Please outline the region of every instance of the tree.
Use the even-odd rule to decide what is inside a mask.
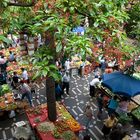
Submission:
[[[35,35],[39,33],[43,35],[45,40],[45,43],[43,47],[39,49],[35,55],[34,60],[35,65],[36,73],[34,78],[41,76],[42,77],[47,78],[46,87],[47,85],[47,95],[49,114],[49,118],[52,122],[56,120],[56,111],[54,93],[54,79],[58,79],[57,71],[54,65],[54,61],[58,56],[62,56],[65,54],[69,54],[69,56],[77,53],[81,54],[82,58],[85,59],[88,53],[91,55],[90,47],[92,43],[94,47],[97,42],[103,43],[103,52],[105,48],[111,47],[116,48],[123,48],[124,33],[121,27],[124,21],[128,19],[128,17],[123,7],[126,4],[127,0],[119,0],[114,2],[114,0],[95,0],[94,2],[91,0],[55,0],[51,1],[47,0],[38,0],[32,8],[30,8],[33,12],[33,18],[29,18],[29,22],[24,21],[22,25],[25,27],[27,32],[33,35]],[[87,18],[89,22],[89,27],[84,28],[86,29],[84,36],[72,34],[72,30],[78,26],[84,26],[85,18]],[[18,17],[22,15],[23,20],[29,13],[28,9],[25,14],[18,12]],[[12,17],[12,22],[14,19]],[[7,6],[9,5],[7,2]]]
[[[54,45],[47,44],[48,48],[50,48],[54,50],[54,60],[61,53],[63,54],[67,52],[70,56],[71,55],[75,53],[80,53],[85,60],[86,54],[91,52],[89,50],[91,42],[104,42],[105,40],[105,47],[111,47],[109,46],[118,47],[122,46],[122,39],[123,41],[122,35],[123,31],[120,31],[120,24],[122,24],[125,18],[126,19],[127,19],[127,15],[121,7],[124,2],[125,1],[119,1],[119,3],[114,3],[114,1],[105,1],[107,0],[98,1],[98,0],[94,2],[89,0],[76,0],[78,1],[73,0],[69,1],[70,0],[60,0],[56,1],[53,1],[53,3],[48,1],[47,2],[46,4],[40,4],[41,11],[35,11],[37,16],[34,18],[38,20],[37,21],[32,27],[31,25],[29,29],[35,33],[40,33],[45,32],[46,34],[51,32],[52,34],[51,35],[47,35],[46,42],[52,42],[50,43]],[[78,26],[82,23],[83,25],[86,17],[88,17],[89,22],[89,26],[86,30],[84,36],[80,36],[76,35],[71,32],[73,28]],[[50,101],[53,102],[55,101],[54,98]],[[44,64],[46,60],[44,62],[41,58],[43,64]],[[36,65],[41,65],[37,62],[38,64]],[[49,94],[47,97],[49,98]],[[55,42],[55,44],[52,43]],[[52,94],[53,96],[53,91]],[[38,9],[39,10],[39,6]]]

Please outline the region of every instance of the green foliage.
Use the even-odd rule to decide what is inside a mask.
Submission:
[[[31,8],[15,7],[7,7],[5,11],[1,14],[1,21],[0,19],[1,26],[3,29],[4,30],[7,32],[11,32],[13,33],[17,31],[25,30],[30,24],[33,24],[33,20],[30,20],[33,18],[34,14]]]
[[[131,37],[135,37],[140,36],[140,2],[138,2],[135,4],[134,5],[128,12],[130,19],[128,21],[128,25],[126,26],[126,30],[127,34]]]
[[[83,59],[85,59],[88,53],[88,55],[91,55],[92,53],[90,48],[91,42],[90,43],[91,39],[89,39],[86,35],[80,36],[74,35],[76,34],[72,34],[68,37],[70,38],[67,38],[66,43],[67,41],[67,46],[65,47],[65,51],[71,55],[71,56],[75,54],[80,54]]]
[[[11,90],[8,84],[5,84],[1,86],[0,95],[1,96],[2,96],[6,93],[10,92]]]
[[[26,30],[29,34],[36,35],[39,33],[44,34],[51,33],[51,37],[50,41],[54,41],[55,43],[48,46],[44,46],[43,48],[39,49],[37,53],[35,54],[33,62],[35,66],[36,73],[34,78],[42,76],[44,77],[47,75],[56,78],[58,77],[53,73],[57,73],[57,69],[55,69],[52,65],[50,66],[51,61],[53,65],[53,59],[62,54],[66,54],[73,55],[77,53],[81,55],[84,60],[87,55],[91,55],[91,50],[90,48],[92,43],[97,42],[101,42],[106,41],[106,37],[111,37],[112,41],[107,46],[119,47],[121,46],[123,39],[122,35],[119,31],[119,27],[124,21],[128,19],[128,17],[123,7],[128,0],[118,0],[114,2],[114,0],[94,0],[96,1],[90,0],[57,0],[53,6],[42,0],[43,4],[39,11],[34,12],[32,8],[9,8],[3,15],[3,24],[2,26],[7,28],[12,31],[16,30],[19,31]],[[89,23],[89,27],[86,27],[85,35],[81,36],[75,34],[71,32],[73,28],[77,27],[84,23],[87,16]],[[118,37],[117,33],[120,33],[120,36]],[[108,29],[108,33],[104,32]],[[47,50],[50,46],[51,50]]]
[[[33,57],[31,61],[32,61],[33,65],[33,67],[34,75],[32,79],[34,80],[41,77],[43,78],[44,77],[52,77],[56,80],[59,81],[60,79],[60,75],[58,74],[58,70],[56,66],[53,63],[53,58],[51,50],[49,50],[46,46],[42,46],[42,47],[38,49],[38,50]],[[50,63],[51,61],[52,63],[52,64]]]
[[[6,36],[0,35],[0,42],[5,42],[3,43],[11,44],[12,42],[12,41],[5,37]]]

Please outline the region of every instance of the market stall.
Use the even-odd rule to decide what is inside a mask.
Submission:
[[[0,91],[0,119],[7,118],[8,116],[10,117],[11,110],[12,111],[17,111],[18,109],[22,109],[29,106],[27,102],[26,101],[22,101],[18,100],[17,95],[13,93],[8,84],[5,84],[0,87],[1,88]]]
[[[75,133],[81,130],[82,128],[78,122],[73,118],[64,106],[63,104],[59,103],[58,102],[56,107],[57,109],[57,118],[56,122],[50,122],[48,119],[48,117],[47,104],[43,104],[38,106],[34,108],[31,108],[27,110],[26,111],[27,116],[32,128],[35,130],[40,140],[46,140],[46,138],[49,138],[49,140],[61,139],[62,140],[77,140]]]
[[[109,100],[115,95],[112,91],[105,87],[101,85],[99,86],[97,86],[96,92],[99,93],[101,93],[105,95],[104,98],[104,106],[106,107],[108,103]],[[135,109],[140,105],[138,104],[136,104],[138,103],[134,101],[133,98],[130,98],[128,106],[128,112],[130,112]],[[123,96],[117,95],[118,99],[118,101],[120,101],[122,97]]]
[[[134,122],[136,122],[135,124],[139,123],[140,121],[140,101],[139,103],[140,99],[140,95],[138,95],[133,97],[129,97],[129,103],[127,109],[128,115],[129,113],[132,117]],[[119,102],[121,100],[123,96],[116,93],[115,94],[111,91],[112,90],[102,85],[98,85],[100,86],[97,86],[97,94],[98,92],[103,94],[105,95],[104,98],[104,107],[107,107],[108,101],[115,95],[117,95],[118,99]],[[127,84],[125,85],[129,85],[129,86],[130,88],[130,84],[128,84],[128,82],[126,82]],[[118,88],[118,86],[120,85],[116,84]],[[121,82],[122,85],[122,80],[120,80]],[[112,80],[112,82],[111,85],[113,82]],[[131,89],[132,91],[132,88]]]
[[[90,73],[92,69],[92,65],[89,61],[85,60],[87,61],[82,61],[80,57],[74,56],[74,58],[73,56],[71,60],[70,67],[71,75],[78,75],[79,72],[81,75],[86,75]]]
[[[20,50],[20,47],[14,47],[16,48],[10,47],[12,48],[4,49],[0,50],[0,54],[4,55],[2,54],[4,54],[6,60],[9,60],[10,53],[9,53],[10,51],[13,52],[14,55],[16,59],[16,61],[10,62],[8,62],[8,66],[7,66],[6,70],[10,76],[12,73],[12,72],[16,71],[19,76],[21,73],[21,69],[20,69],[21,67],[26,69],[30,72],[32,69],[32,65],[26,60],[30,57],[26,56],[24,56],[24,52],[23,54],[19,54],[22,53]]]

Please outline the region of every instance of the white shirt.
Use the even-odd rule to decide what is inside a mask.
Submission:
[[[100,82],[98,78],[94,78],[90,83],[91,86],[96,86],[99,82],[100,84]]]
[[[22,78],[25,80],[28,80],[28,74],[26,70],[24,70],[22,74]]]
[[[65,66],[66,70],[69,70],[70,68],[70,61],[66,60],[65,62]]]
[[[62,79],[62,81],[67,83],[70,82],[70,76],[65,74]]]
[[[20,88],[21,90],[21,91],[23,94],[29,92],[31,92],[31,88],[25,83],[23,85],[22,84]]]
[[[108,62],[108,67],[114,67],[115,63],[115,61],[112,61]]]

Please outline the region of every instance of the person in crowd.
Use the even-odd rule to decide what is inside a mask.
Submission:
[[[36,99],[38,99],[38,97],[36,93],[38,87],[37,83],[33,80],[32,80],[29,85],[31,89],[31,94],[34,94]]]
[[[27,98],[30,105],[31,106],[33,106],[32,102],[31,93],[31,89],[27,83],[26,83],[22,80],[20,81],[21,85],[20,84],[19,88],[22,94],[21,100],[22,100],[26,97]]]
[[[100,76],[101,78],[101,72],[99,68],[96,68],[95,72],[94,73],[95,76],[99,78]]]
[[[90,104],[87,104],[84,110],[84,115],[82,119],[82,123],[83,123],[86,130],[87,130],[89,126],[92,119],[93,114],[92,111]]]
[[[86,64],[86,63],[82,58],[80,66],[79,71],[80,76],[84,76],[84,68]]]
[[[57,100],[61,99],[62,91],[62,90],[59,84],[56,82],[55,85],[55,90],[56,100]]]
[[[62,78],[63,85],[62,90],[64,94],[64,90],[66,87],[66,93],[69,94],[69,87],[70,79],[69,72],[67,70],[66,72]]]
[[[0,71],[0,85],[6,84],[7,82],[6,81],[6,77],[5,73],[1,72],[1,68]]]
[[[103,106],[104,98],[104,94],[99,94],[97,98],[97,103],[99,110],[97,116],[100,120],[101,118],[101,117]]]
[[[8,52],[10,53],[9,60],[10,62],[15,61],[15,57],[13,52],[11,51]]]
[[[96,85],[100,83],[101,79],[102,78],[98,78],[98,76],[94,76],[96,77],[90,82],[90,96],[93,97],[95,96]]]
[[[117,59],[113,59],[108,61],[108,66],[109,68],[113,68],[115,66],[116,60]]]
[[[126,134],[125,129],[124,131],[121,124],[117,124],[112,130],[109,135],[109,139],[112,140],[122,140]]]
[[[13,75],[11,83],[11,87],[12,85],[13,89],[16,89],[19,83],[19,79],[20,79],[18,75],[17,76],[17,72],[14,72]]]
[[[65,70],[68,71],[70,70],[70,60],[68,58],[65,62],[64,67],[65,65]]]
[[[83,139],[84,140],[90,140],[90,136],[89,135],[85,135]]]
[[[107,137],[109,134],[111,130],[115,125],[116,127],[116,125],[118,121],[114,114],[111,114],[110,117],[107,118],[104,122],[104,124],[102,130],[103,133],[105,138],[107,138]]]
[[[118,114],[126,114],[128,112],[128,108],[129,102],[127,98],[126,97],[122,97],[122,99],[119,103],[117,108],[116,111]]]
[[[118,106],[117,96],[114,96],[113,98],[109,100],[108,105],[108,113],[109,115],[114,114],[115,114],[115,112]]]
[[[6,58],[5,60],[4,55],[1,55],[0,60],[0,64],[2,64],[6,63]]]
[[[60,58],[58,58],[55,63],[58,69],[61,69],[62,67],[61,61]]]
[[[21,78],[26,82],[29,83],[29,80],[27,70],[24,69],[26,68],[21,68],[22,72]]]
[[[0,59],[0,64],[1,72],[6,72],[6,69],[8,61],[5,59],[4,55],[2,55]]]
[[[101,69],[102,75],[104,73],[106,68],[107,68],[107,64],[106,59],[102,59],[101,62]]]
[[[107,64],[106,60],[104,56],[100,57],[99,59],[101,72],[103,74],[104,73],[107,66]]]

